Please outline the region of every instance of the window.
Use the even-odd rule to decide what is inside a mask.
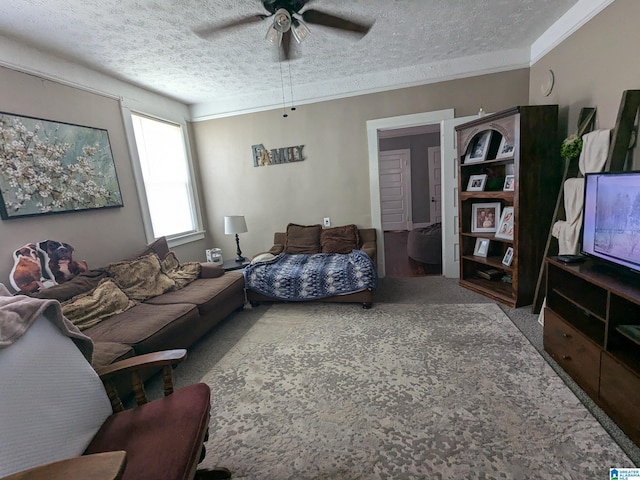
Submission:
[[[165,236],[169,239],[179,237],[187,236],[200,230],[200,224],[192,178],[183,129],[181,125],[164,121],[134,113],[131,113],[133,127],[139,162],[153,238]]]

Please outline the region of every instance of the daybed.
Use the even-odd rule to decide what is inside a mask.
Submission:
[[[30,295],[37,298],[55,299],[62,303],[63,313],[95,342],[92,366],[99,368],[132,356],[163,350],[189,347],[229,314],[243,307],[245,300],[243,276],[238,272],[225,272],[220,265],[192,262],[181,264],[169,249],[165,238],[160,238],[142,251],[126,260],[80,274],[66,282]]]
[[[360,229],[352,225],[324,229],[319,225],[303,226],[289,223],[285,232],[276,232],[274,236],[274,244],[267,253],[255,256],[251,264],[244,269],[245,283],[249,302],[254,306],[264,302],[318,301],[327,302],[352,302],[361,303],[364,308],[371,308],[377,284],[376,263],[377,259],[376,230],[372,228]]]

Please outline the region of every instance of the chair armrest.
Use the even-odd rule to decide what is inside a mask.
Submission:
[[[137,356],[116,362],[112,364],[96,369],[97,373],[103,382],[114,412],[119,412],[125,410],[117,390],[111,380],[115,376],[126,374],[130,374],[132,388],[135,395],[135,400],[138,405],[142,405],[148,402],[146,395],[142,378],[139,371],[143,369],[154,369],[162,368],[164,389],[164,395],[167,396],[172,394],[174,390],[172,372],[172,367],[186,359],[187,353],[185,349],[170,350],[150,353]]]
[[[108,379],[116,375],[127,373],[149,367],[155,368],[175,365],[185,360],[187,356],[187,349],[175,349],[140,355],[125,359],[97,369],[96,371],[102,380]]]
[[[375,263],[377,259],[377,257],[376,259],[377,249],[377,242],[373,241],[371,241],[363,243],[360,249],[366,253]]]
[[[82,480],[86,479],[97,480],[117,480],[122,478],[126,463],[126,451],[115,451],[90,455],[76,457],[32,468],[3,478],[2,480]]]
[[[200,264],[201,266],[199,278],[204,278],[202,279],[211,278],[217,278],[225,274],[225,272],[222,266],[223,265],[206,262],[201,262]]]

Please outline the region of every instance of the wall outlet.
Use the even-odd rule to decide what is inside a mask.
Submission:
[[[329,217],[325,217],[323,220],[323,226],[325,227],[329,227],[331,226],[331,222]]]

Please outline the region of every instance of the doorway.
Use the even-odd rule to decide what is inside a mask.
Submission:
[[[380,193],[381,203],[382,226],[385,243],[385,271],[388,276],[399,277],[411,277],[441,274],[440,245],[435,245],[431,242],[422,246],[416,244],[416,232],[441,221],[440,187],[440,124],[433,124],[406,128],[391,129],[378,132]],[[433,250],[433,246],[437,251],[434,258],[436,262],[423,263],[425,258],[431,259],[428,253],[418,252],[413,250],[427,248]]]
[[[441,148],[441,168],[442,188],[441,192],[443,272],[444,277],[457,278],[459,273],[457,222],[457,158],[454,126],[466,122],[476,116],[455,118],[453,109],[436,111],[366,121],[369,158],[371,217],[372,225],[378,233],[378,271],[381,278],[385,276],[385,257],[384,238],[381,219],[379,169],[379,150],[378,133],[382,131],[426,125],[440,124]]]

